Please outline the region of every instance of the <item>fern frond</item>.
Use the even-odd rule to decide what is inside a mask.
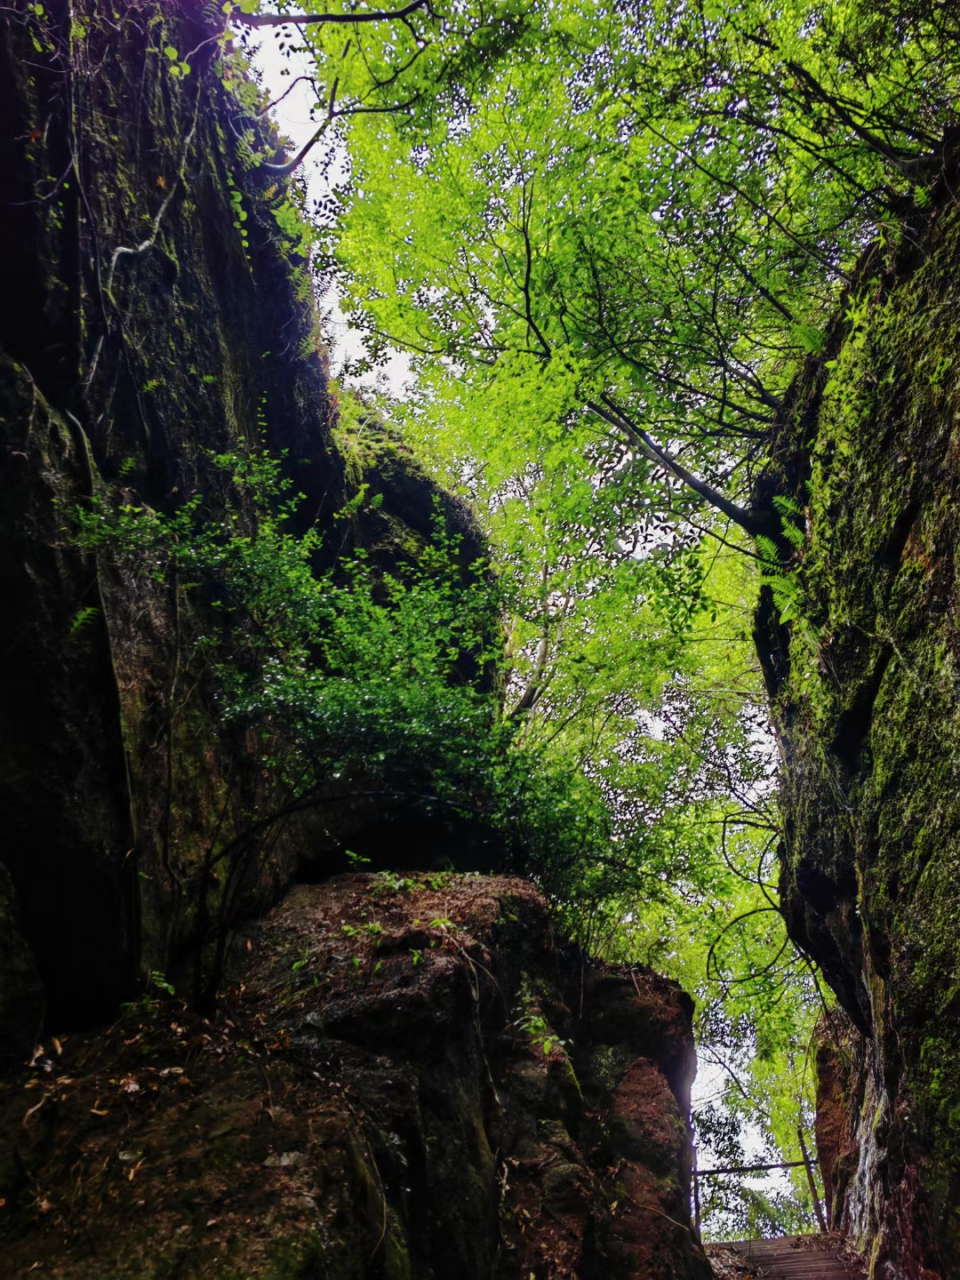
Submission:
[[[758,535],[756,539],[756,544],[762,560],[769,565],[779,565],[780,559],[779,553],[776,545],[774,541],[765,535]]]
[[[803,514],[803,509],[795,500],[785,496],[777,495],[772,498],[774,507],[781,516],[799,516]]]
[[[782,531],[785,538],[793,547],[798,549],[803,546],[805,539],[805,530],[798,525],[784,519],[782,526]]]

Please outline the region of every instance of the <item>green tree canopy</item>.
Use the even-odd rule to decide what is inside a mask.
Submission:
[[[633,461],[633,489],[664,511],[689,517],[706,502],[752,533],[771,531],[771,512],[751,512],[751,477],[798,362],[822,348],[825,327],[862,248],[936,181],[950,133],[957,74],[956,18],[943,5],[823,5],[806,0],[777,4],[561,4],[527,10],[529,29],[476,86],[440,83],[427,111],[354,120],[349,134],[354,181],[337,227],[337,248],[355,321],[368,331],[374,360],[391,341],[423,356],[501,375],[505,356],[528,355],[564,387],[574,372],[576,405],[593,413],[615,449],[628,444]]]

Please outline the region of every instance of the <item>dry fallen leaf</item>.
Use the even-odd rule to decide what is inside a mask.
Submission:
[[[140,1091],[140,1085],[131,1075],[122,1079],[120,1083],[121,1090],[131,1095]]]

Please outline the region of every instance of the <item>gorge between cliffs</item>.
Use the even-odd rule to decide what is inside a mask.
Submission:
[[[960,605],[960,131],[960,28],[953,6],[910,0],[695,5],[574,0],[422,0],[384,11],[353,0],[205,5],[198,0],[13,0],[0,20],[0,1277],[311,1280],[746,1280],[766,1272],[719,1245],[780,1237],[871,1280],[960,1278]],[[286,141],[274,112],[289,91],[310,110],[305,144]],[[400,387],[382,373],[399,350],[410,372]]]

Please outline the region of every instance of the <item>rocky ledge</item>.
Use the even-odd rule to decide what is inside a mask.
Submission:
[[[324,1277],[328,1280],[471,1280],[582,1277],[706,1280],[712,1272],[690,1229],[688,1104],[695,1062],[691,1029],[692,1000],[675,984],[642,968],[603,965],[555,941],[544,902],[528,883],[506,877],[350,874],[321,885],[301,885],[241,939],[239,962],[216,1012],[204,1019],[170,996],[127,1007],[117,1024],[95,1035],[49,1036],[29,1067],[4,1080],[0,1094],[0,1274],[86,1277]]]

